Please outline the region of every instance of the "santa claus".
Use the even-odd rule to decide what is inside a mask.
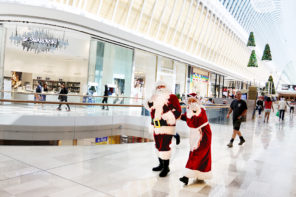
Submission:
[[[188,95],[187,106],[187,112],[181,116],[182,120],[186,121],[190,129],[190,140],[189,138],[190,146],[189,160],[187,161],[185,174],[186,175],[178,179],[186,185],[188,184],[190,178],[198,179],[203,180],[211,178],[211,129],[207,119],[206,111],[200,104],[196,94],[192,93]]]
[[[151,98],[145,103],[146,107],[150,112],[152,121],[151,123],[153,126],[153,132],[155,143],[156,150],[158,154],[159,161],[159,165],[151,170],[156,171],[161,171],[159,175],[161,177],[165,177],[170,171],[169,167],[169,163],[171,155],[171,150],[170,146],[172,138],[175,134],[176,121],[181,115],[181,109],[179,101],[176,95],[172,94],[167,85],[163,81],[158,81],[154,92]]]

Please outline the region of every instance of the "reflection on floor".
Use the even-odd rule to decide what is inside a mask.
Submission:
[[[242,125],[242,130],[247,142],[241,147],[237,145],[238,139],[234,142],[234,147],[230,149],[226,146],[231,135],[231,125],[212,125],[213,137],[212,152],[213,166],[213,179],[202,183],[191,184],[185,187],[178,179],[182,174],[188,155],[188,139],[183,139],[178,147],[173,144],[174,153],[171,164],[171,172],[167,178],[159,178],[157,173],[152,172],[151,168],[158,163],[154,154],[153,143],[146,143],[118,145],[44,147],[28,147],[0,146],[0,197],[21,196],[25,197],[44,196],[52,197],[63,196],[79,196],[83,197],[106,196],[195,196],[205,196],[296,196],[296,190],[294,186],[296,179],[296,169],[295,165],[296,155],[296,121],[287,113],[285,121],[280,123],[273,113],[270,123],[263,123],[262,118]]]

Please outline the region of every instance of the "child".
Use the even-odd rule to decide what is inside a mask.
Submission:
[[[189,138],[190,145],[190,149],[189,158],[186,165],[186,169],[185,176],[181,177],[182,178],[178,179],[186,185],[188,184],[190,178],[195,178],[201,180],[207,179],[211,178],[211,131],[210,126],[208,122],[205,110],[200,106],[196,93],[192,93],[188,95],[188,101],[187,112],[182,115],[181,119],[187,122],[187,124],[190,128],[190,140]]]

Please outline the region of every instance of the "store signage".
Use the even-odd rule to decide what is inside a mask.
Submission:
[[[46,80],[49,81],[51,79],[48,77],[46,77]]]
[[[108,140],[108,137],[99,137],[95,139],[95,141],[96,145],[105,144],[107,144]]]
[[[282,86],[282,90],[286,90],[295,91],[296,89],[296,85],[292,85],[284,84]]]
[[[207,76],[196,73],[193,73],[192,79],[196,81],[206,82],[206,84],[209,80],[209,77]]]

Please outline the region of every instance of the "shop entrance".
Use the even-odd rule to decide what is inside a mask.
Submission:
[[[59,28],[51,28],[47,26],[36,25],[30,24],[26,25],[20,24],[9,24],[3,24],[7,30],[5,41],[4,84],[4,90],[8,92],[14,92],[10,95],[11,99],[32,100],[36,95],[32,94],[40,91],[49,94],[46,98],[47,101],[58,101],[57,93],[59,93],[62,83],[67,87],[69,94],[78,95],[67,98],[71,102],[81,102],[81,95],[85,94],[87,89],[87,80],[89,45],[90,36],[72,31]],[[1,36],[1,28],[0,30],[0,38]]]

